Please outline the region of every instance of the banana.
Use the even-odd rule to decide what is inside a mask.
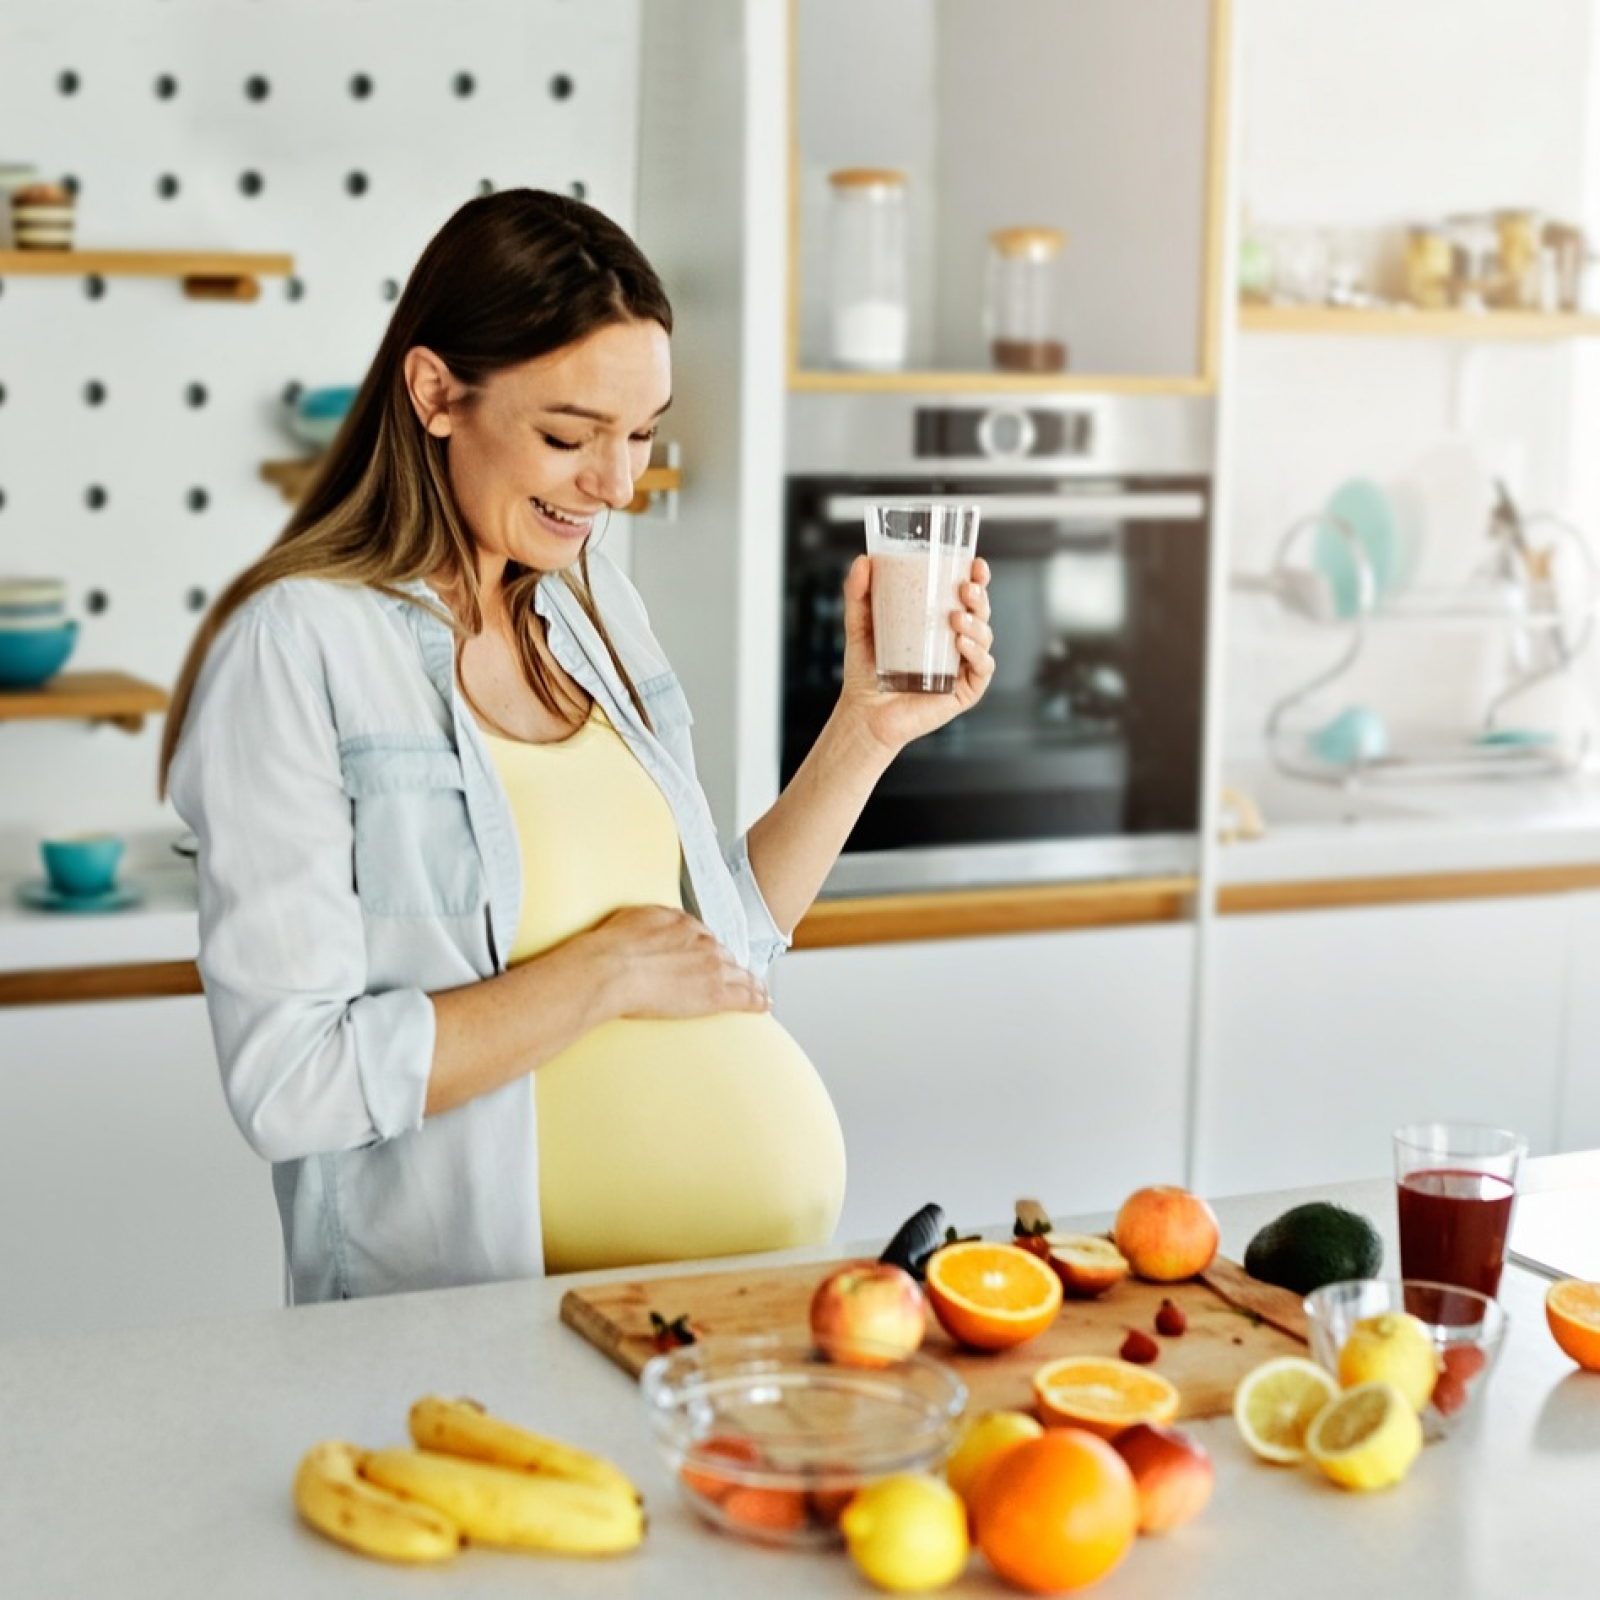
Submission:
[[[533,1433],[490,1414],[477,1401],[428,1395],[415,1402],[408,1415],[412,1440],[421,1448],[616,1490],[640,1498],[630,1478],[608,1460],[574,1446]]]
[[[401,1562],[428,1563],[448,1560],[458,1552],[462,1541],[461,1528],[433,1507],[404,1499],[360,1477],[364,1452],[342,1440],[327,1440],[314,1445],[300,1461],[293,1484],[294,1506],[307,1523],[330,1538],[368,1556]]]
[[[569,1554],[607,1554],[631,1550],[641,1543],[644,1529],[643,1509],[631,1492],[481,1462],[439,1452],[400,1447],[369,1452],[362,1460],[361,1472],[368,1481],[434,1508],[459,1526],[468,1541]]]

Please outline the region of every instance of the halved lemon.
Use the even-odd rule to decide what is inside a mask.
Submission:
[[[1423,1447],[1422,1422],[1407,1397],[1392,1384],[1372,1381],[1347,1390],[1316,1414],[1306,1436],[1306,1452],[1328,1477],[1343,1488],[1366,1491],[1387,1487],[1403,1479]]]
[[[1276,1463],[1294,1463],[1305,1459],[1307,1433],[1316,1415],[1339,1394],[1338,1384],[1325,1369],[1304,1357],[1282,1356],[1261,1363],[1242,1378],[1234,1391],[1233,1414],[1237,1428],[1250,1449],[1261,1458]]]
[[[1569,1277],[1552,1284],[1547,1292],[1545,1305],[1547,1322],[1553,1336],[1563,1352],[1585,1369],[1600,1370],[1600,1284]]]
[[[942,1247],[929,1258],[925,1270],[925,1288],[929,1304],[942,1327],[958,1342],[976,1349],[993,1350],[1011,1347],[1042,1332],[1054,1318],[1063,1299],[1062,1285],[1051,1266],[1036,1255],[1007,1242],[965,1240]]]
[[[1177,1417],[1181,1398],[1178,1389],[1166,1378],[1148,1368],[1116,1358],[1068,1355],[1046,1363],[1033,1375],[1032,1386],[1036,1405],[1045,1424],[1073,1425],[1108,1438],[1136,1423],[1165,1424]]]

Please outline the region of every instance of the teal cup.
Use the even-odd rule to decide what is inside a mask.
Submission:
[[[115,886],[116,876],[124,848],[124,840],[113,834],[88,834],[48,839],[41,842],[40,852],[50,886],[59,894],[70,897],[87,897],[106,893]]]

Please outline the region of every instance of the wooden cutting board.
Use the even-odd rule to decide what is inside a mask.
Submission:
[[[1066,1300],[1054,1323],[1039,1336],[1010,1350],[988,1354],[962,1350],[949,1339],[930,1312],[924,1351],[953,1365],[968,1386],[970,1409],[1032,1408],[1031,1375],[1048,1360],[1068,1354],[1116,1355],[1129,1328],[1152,1332],[1161,1350],[1154,1368],[1175,1384],[1182,1395],[1179,1417],[1196,1418],[1228,1413],[1238,1379],[1273,1355],[1306,1355],[1307,1327],[1299,1296],[1249,1277],[1240,1266],[1219,1256],[1202,1276],[1173,1286],[1127,1279],[1096,1300]],[[700,1336],[784,1332],[809,1341],[808,1310],[814,1288],[836,1263],[806,1264],[591,1283],[568,1291],[561,1302],[561,1319],[635,1378],[654,1353],[651,1311],[671,1320],[685,1314]],[[1154,1318],[1163,1298],[1171,1298],[1188,1316],[1187,1332],[1177,1338],[1154,1335]]]

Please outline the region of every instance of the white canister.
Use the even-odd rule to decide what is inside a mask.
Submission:
[[[836,366],[857,370],[895,370],[905,367],[909,341],[907,196],[905,174],[891,169],[853,168],[836,170],[829,177],[832,194],[829,240],[829,304],[830,356]]]

